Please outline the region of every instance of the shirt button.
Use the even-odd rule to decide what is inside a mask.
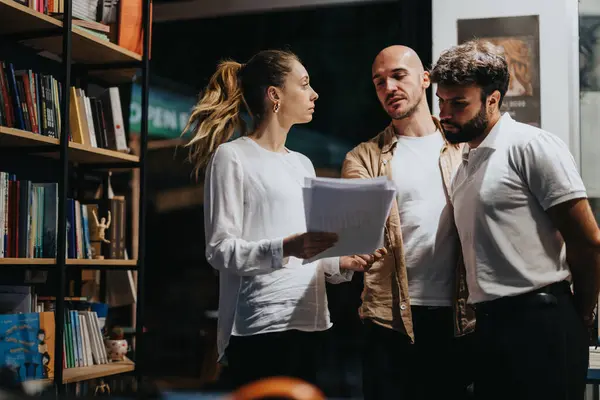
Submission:
[[[406,304],[402,303],[400,306],[401,311],[402,310],[406,310],[407,306],[406,308]]]

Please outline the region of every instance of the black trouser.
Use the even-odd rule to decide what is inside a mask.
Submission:
[[[475,334],[475,345],[477,357],[477,373],[474,386],[477,399],[483,400],[506,399],[517,400],[521,399],[534,400],[582,400],[584,397],[589,355],[587,332],[582,321],[575,311],[572,295],[567,282],[561,282],[528,294],[511,297],[507,297],[476,305],[477,328]]]
[[[474,381],[470,371],[473,365],[470,348],[473,335],[455,338],[453,325],[454,313],[450,307],[433,308],[412,306],[415,343],[411,344],[407,335],[380,326],[370,320],[364,320],[365,344],[363,360],[363,391],[365,400],[378,400],[397,399],[401,400],[444,399],[463,399],[469,396],[467,387]]]
[[[243,385],[262,378],[278,376],[296,377],[316,385],[318,362],[326,332],[305,332],[295,330],[246,336],[232,336],[226,350],[227,364],[222,373],[220,388],[232,390]]]

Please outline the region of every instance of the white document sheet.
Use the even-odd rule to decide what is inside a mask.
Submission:
[[[331,248],[310,259],[303,261],[306,263],[327,257],[344,256],[358,254],[368,254],[383,246],[384,240],[384,226],[396,194],[396,190],[393,183],[385,177],[368,179],[343,179],[321,178],[306,178],[303,190],[306,222],[308,231],[334,232],[338,234],[338,242]]]

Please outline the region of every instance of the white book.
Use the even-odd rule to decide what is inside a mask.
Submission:
[[[117,150],[122,151],[128,151],[128,147],[126,138],[125,134],[123,116],[122,108],[120,99],[119,90],[116,86],[109,88],[110,99],[112,110],[112,116],[113,120],[116,143]]]
[[[98,147],[96,137],[95,129],[93,121],[93,115],[92,115],[90,99],[84,93],[83,100],[84,98],[84,102],[87,118],[90,143],[92,147],[96,148]]]
[[[98,334],[100,345],[100,356],[103,364],[107,364],[108,362],[108,358],[106,350],[104,343],[104,340],[101,333],[100,325],[97,314],[96,312],[92,312],[93,322],[95,326],[96,331]]]
[[[86,327],[84,328],[86,335],[86,351],[87,355],[88,365],[94,365],[92,348],[91,337],[92,333],[87,316],[85,315],[80,315],[81,320],[83,324]]]
[[[99,349],[98,338],[99,332],[96,332],[94,324],[92,318],[92,313],[87,311],[84,313],[86,320],[89,329],[91,346],[94,363],[99,365],[103,363],[102,358],[101,360]]]

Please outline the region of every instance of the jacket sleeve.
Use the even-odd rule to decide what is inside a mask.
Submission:
[[[356,151],[352,151],[347,154],[343,163],[342,168],[341,177],[354,179],[359,178],[372,178],[371,174],[370,174],[365,165],[364,161],[357,156]]]
[[[204,193],[204,216],[206,243],[206,257],[208,261],[215,269],[243,276],[265,274],[283,267],[283,238],[275,238],[256,241],[249,241],[242,239],[243,216],[243,169],[237,154],[233,148],[222,144],[217,149],[206,170]]]

